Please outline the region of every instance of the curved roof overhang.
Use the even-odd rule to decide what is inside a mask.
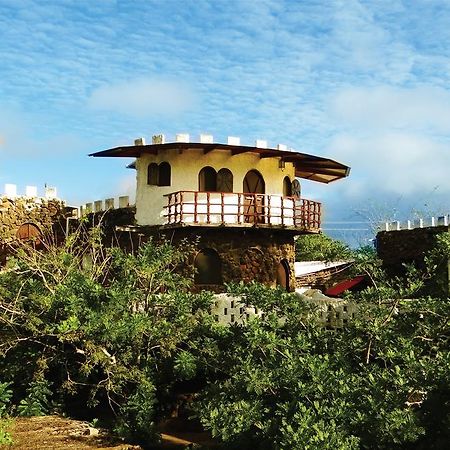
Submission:
[[[173,150],[182,151],[197,150],[201,149],[205,154],[217,150],[225,150],[230,151],[232,156],[244,153],[251,153],[258,154],[260,158],[277,158],[283,161],[292,163],[295,168],[295,173],[296,177],[307,179],[323,183],[329,183],[348,176],[350,172],[350,167],[330,159],[293,151],[272,149],[256,147],[236,145],[207,143],[186,143],[177,142],[161,144],[122,146],[90,154],[89,156],[100,157],[131,157],[138,158],[143,154],[156,154],[161,150]]]

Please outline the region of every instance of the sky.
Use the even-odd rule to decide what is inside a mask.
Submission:
[[[240,136],[242,144],[253,145],[256,139],[266,139],[272,148],[281,142],[298,151],[329,157],[352,167],[350,177],[328,185],[303,182],[303,196],[324,202],[326,228],[344,233],[348,227],[366,227],[367,222],[450,212],[450,0],[137,0],[0,0],[0,192],[4,183],[15,183],[23,194],[26,185],[57,186],[59,196],[72,205],[134,192],[134,171],[125,168],[130,160],[87,157],[89,153],[132,143],[135,138],[164,133],[172,141],[176,133],[189,133],[194,141],[201,132],[213,134],[216,142],[226,142],[227,136]]]

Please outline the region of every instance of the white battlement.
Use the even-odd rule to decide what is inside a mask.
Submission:
[[[78,211],[78,216],[81,217],[91,213],[99,213],[114,209],[123,208],[134,206],[133,204],[130,204],[130,200],[129,196],[120,196],[116,198],[111,197],[103,200],[98,200],[91,202],[89,202],[83,205],[79,206]]]
[[[38,188],[35,186],[26,186],[23,194],[18,193],[17,184],[5,184],[4,187],[3,193],[0,193],[0,197],[4,197],[13,200],[19,198],[36,199],[37,202],[39,202],[43,199],[48,200],[59,200],[57,196],[57,189],[54,187],[46,186],[43,194],[39,196]]]
[[[431,217],[426,219],[422,219],[408,220],[403,222],[399,221],[386,222],[379,226],[378,231],[391,231],[410,230],[419,228],[423,228],[439,226],[449,226],[450,222],[450,214],[436,217]]]
[[[200,133],[198,140],[192,139],[189,133],[176,133],[172,141],[170,139],[166,140],[166,134],[158,134],[152,135],[151,139],[152,145],[164,144],[168,142],[185,143],[194,142],[209,144],[214,143],[214,138],[212,134]],[[258,148],[270,148],[266,139],[256,139],[253,144],[248,144],[248,146],[254,146]],[[226,144],[229,145],[239,146],[245,144],[241,144],[241,138],[236,136],[228,136]],[[140,146],[145,145],[145,137],[139,137],[134,140],[134,146]],[[282,151],[290,151],[291,149],[284,144],[277,144],[276,149]]]

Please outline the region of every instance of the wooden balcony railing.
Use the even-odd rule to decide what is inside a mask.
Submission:
[[[277,195],[270,195],[250,193],[233,193],[186,191],[180,191],[165,195],[168,202],[164,208],[165,225],[181,224],[192,225],[233,225],[238,226],[247,224],[297,228],[307,231],[319,231],[321,223],[321,204],[313,201]]]

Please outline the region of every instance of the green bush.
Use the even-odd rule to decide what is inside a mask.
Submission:
[[[0,418],[12,400],[18,413],[28,415],[45,414],[57,405],[63,412],[70,413],[76,401],[96,415],[108,408],[114,417],[116,430],[124,436],[149,443],[158,441],[157,423],[166,418],[179,406],[179,393],[185,394],[187,413],[193,414],[226,448],[299,449],[443,449],[450,440],[450,381],[449,328],[450,300],[446,298],[419,298],[424,278],[430,275],[411,268],[404,278],[386,279],[379,262],[367,250],[354,254],[355,269],[370,276],[374,285],[353,299],[359,306],[358,317],[342,330],[330,331],[311,320],[316,311],[294,294],[253,284],[227,286],[230,293],[241,296],[245,303],[259,308],[265,314],[242,325],[222,326],[215,322],[209,311],[213,300],[211,293],[192,294],[189,290],[193,274],[187,269],[194,248],[186,243],[177,249],[168,243],[147,242],[134,254],[126,254],[118,248],[104,248],[98,229],[90,233],[71,236],[62,246],[50,245],[43,251],[25,247],[18,250],[16,257],[0,275],[0,372],[4,383],[0,385]],[[436,263],[449,256],[445,243],[429,258]]]
[[[12,391],[9,383],[4,383],[0,382],[0,445],[11,444],[12,442],[11,435],[7,430],[11,422],[5,418],[6,416],[9,405],[12,395]]]

